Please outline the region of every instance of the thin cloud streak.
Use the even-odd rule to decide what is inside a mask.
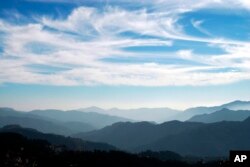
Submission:
[[[221,4],[223,1],[218,1],[197,3],[193,6],[189,6],[185,9],[172,1],[172,3],[165,1],[158,1],[154,4],[157,9],[160,4],[170,5],[175,12],[162,13],[160,8],[156,11],[150,12],[144,9],[130,11],[119,7],[114,7],[108,6],[102,11],[92,7],[79,7],[73,10],[71,14],[64,19],[53,19],[42,16],[38,18],[36,23],[31,23],[23,25],[16,25],[0,19],[0,31],[5,34],[3,38],[4,41],[2,57],[0,59],[0,83],[7,83],[5,82],[57,85],[96,85],[100,84],[109,85],[157,86],[166,86],[173,85],[177,86],[188,85],[210,85],[225,84],[250,79],[250,70],[249,43],[241,41],[231,40],[213,37],[205,38],[187,35],[183,26],[178,23],[180,15],[188,11],[197,9],[207,7],[215,3]],[[183,60],[187,60],[204,64],[196,66],[182,64],[174,65],[159,64],[154,62],[148,63],[114,63],[101,61],[104,58],[130,56],[131,58],[142,56],[145,52],[139,53],[126,51],[124,48],[133,47],[162,46],[167,48],[175,45],[175,40],[180,40],[190,42],[200,42],[221,48],[227,53],[207,56],[193,53],[192,50],[180,50],[174,53],[165,52],[161,57],[172,57]],[[67,67],[67,70],[55,71],[49,74],[39,72],[28,65],[38,64],[50,66],[60,66]],[[48,53],[37,53],[26,47],[35,43],[40,45],[45,44],[54,49]],[[225,68],[227,67],[235,67],[238,71],[231,71],[212,73],[208,70],[216,70]],[[199,29],[203,31],[200,26],[201,22],[196,22],[192,22]],[[247,4],[247,1],[239,1],[240,4]],[[130,32],[132,35],[123,35]],[[144,36],[148,38],[141,38]]]

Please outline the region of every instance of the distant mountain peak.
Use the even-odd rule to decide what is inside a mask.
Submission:
[[[249,103],[250,105],[250,101],[249,101],[236,100],[231,102],[230,102],[223,105],[224,106],[228,105],[232,105],[235,104],[233,105],[238,104],[245,104]]]
[[[104,110],[102,108],[95,106],[91,106],[84,109],[95,109]]]
[[[92,112],[101,113],[102,111],[102,114],[104,110],[105,112],[105,110],[99,107],[93,106],[90,107],[77,109],[73,111],[79,111],[88,112]]]
[[[250,111],[248,110],[232,110],[227,108],[223,108],[211,113],[206,114],[208,113],[197,115],[196,115],[192,117],[188,120],[186,121],[193,122],[198,122],[211,123],[223,121],[242,121],[249,117],[250,115]]]

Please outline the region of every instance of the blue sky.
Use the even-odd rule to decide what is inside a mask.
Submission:
[[[9,0],[0,2],[0,106],[13,107],[17,109],[28,110],[39,108],[49,108],[68,109],[95,106],[106,108],[169,107],[180,109],[201,105],[215,105],[235,100],[250,100],[250,36],[250,2],[246,0],[178,0],[135,1],[127,0],[76,0],[72,1],[58,0]]]

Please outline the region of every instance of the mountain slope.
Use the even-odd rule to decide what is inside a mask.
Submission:
[[[95,141],[108,143],[117,147],[120,148],[132,151],[143,151],[147,150],[160,151],[169,150],[183,155],[204,156],[228,156],[229,150],[234,149],[239,150],[250,149],[250,141],[249,143],[250,135],[250,118],[240,122],[226,122],[226,121],[215,123],[206,124],[202,123],[186,122],[172,121],[157,125],[143,122],[139,123],[119,123],[96,131],[78,134],[76,136],[86,140],[90,140]]]
[[[170,121],[169,117],[170,118],[175,115],[179,113],[180,113],[180,111],[168,108],[147,108],[129,109],[120,109],[114,108],[109,110],[106,112],[112,113],[115,115],[119,115],[125,117],[130,118],[141,121],[146,121],[153,122],[162,123],[166,121]]]
[[[223,121],[242,121],[249,117],[250,115],[250,111],[246,110],[241,110],[235,111],[224,108],[225,109],[208,114],[196,115],[194,116],[187,121],[192,122],[196,122],[211,123]]]
[[[84,141],[80,139],[68,137],[60,136],[62,135],[48,134],[42,133],[36,130],[28,128],[22,128],[21,126],[15,125],[9,125],[0,129],[0,133],[3,132],[11,132],[20,134],[30,139],[36,139],[45,140],[52,144],[56,146],[62,146],[62,145],[66,146],[67,149],[74,150],[80,150],[78,151],[87,150],[115,150],[116,148],[110,145],[103,143],[98,143],[86,141]]]
[[[7,116],[3,116],[5,117],[0,116],[0,127],[2,127],[11,124],[17,124],[24,127],[37,129],[38,130],[42,132],[49,133],[54,133],[64,135],[69,135],[73,132],[71,130],[65,127],[55,123],[48,121],[40,119],[27,117],[23,117]]]
[[[131,120],[120,117],[108,115],[92,112],[85,112],[74,110],[69,111],[53,110],[34,110],[30,112],[31,114],[41,116],[46,117],[60,121],[67,122],[83,122],[91,125],[97,128],[101,128],[112,124],[116,122],[120,122],[131,121]]]
[[[97,107],[91,107],[82,109],[78,109],[85,112],[94,112],[98,113],[114,115],[139,121],[145,121],[161,123],[168,121],[175,120],[185,121],[196,115],[204,114],[208,114],[217,111],[221,110],[225,108],[232,110],[250,110],[250,101],[242,101],[239,100],[224,104],[223,104],[219,106],[205,107],[198,107],[186,109],[185,111],[181,111],[169,108],[146,108],[128,109],[124,109],[114,108],[107,110],[102,109]]]
[[[167,135],[177,134],[190,129],[196,128],[203,125],[202,123],[197,123],[187,122],[183,123],[178,121],[172,121],[161,124],[154,124],[147,122],[143,122],[133,123],[129,122],[123,123],[117,123],[99,130],[96,130],[91,132],[81,133],[74,135],[76,137],[83,138],[81,139],[100,142],[101,141],[107,143],[111,143],[115,146],[120,148],[132,151],[139,146],[148,144],[158,140],[159,139],[166,136]]]
[[[215,112],[224,109],[222,108],[226,108],[232,110],[250,110],[250,101],[241,101],[237,100],[229,103],[218,106],[208,107],[200,107],[190,108],[170,118],[174,120],[179,120],[183,121],[187,120],[196,115],[207,114]]]
[[[106,114],[114,115],[135,120],[140,121],[145,121],[161,123],[166,121],[170,119],[169,118],[175,115],[180,112],[180,111],[168,108],[146,108],[128,109],[124,109],[114,108],[107,110],[95,107],[92,107],[88,108],[80,109],[81,111],[88,112],[94,112]]]
[[[14,110],[10,108],[0,108],[0,127],[3,126],[10,124],[18,124],[25,127],[33,128],[46,133],[53,133],[65,135],[69,135],[73,133],[90,131],[95,129],[95,127],[83,122],[66,122],[58,121],[54,119],[32,114],[33,113],[26,112],[22,112]]]
[[[133,154],[115,150],[111,151],[76,151],[60,149],[63,147],[55,147],[47,142],[43,140],[37,140],[29,139],[19,134],[8,132],[4,133],[0,133],[0,156],[1,154],[0,165],[2,167],[7,167],[22,166],[28,167],[32,166],[41,167],[48,167],[52,166],[59,167],[72,167],[70,166],[79,167],[99,167],[103,166],[114,167],[191,167],[208,167],[212,166],[214,167],[221,166],[220,161],[205,163],[201,165],[200,163],[194,163],[191,165],[187,162],[179,155],[175,153],[167,151],[161,152],[145,152],[138,154]]]
[[[183,155],[206,156],[228,156],[230,150],[250,150],[250,141],[249,143],[250,135],[250,118],[242,122],[221,122],[217,123],[207,124],[199,128],[184,132],[177,135],[171,135],[161,139],[146,146],[140,149],[150,149],[156,151],[163,150],[167,150],[174,151]]]

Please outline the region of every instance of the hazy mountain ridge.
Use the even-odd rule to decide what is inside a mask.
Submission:
[[[40,131],[47,133],[53,133],[65,135],[69,135],[74,133],[94,130],[94,129],[106,126],[116,122],[123,121],[127,121],[129,120],[118,117],[95,113],[86,113],[78,111],[72,111],[50,110],[36,110],[29,112],[25,112],[17,111],[13,109],[9,108],[0,108],[0,126],[4,126],[10,124],[18,124],[22,126],[30,128],[34,128]],[[91,123],[85,123],[89,121]]]
[[[170,119],[174,120],[178,120],[185,121],[196,115],[207,114],[211,113],[224,109],[224,108],[232,110],[250,110],[250,101],[243,101],[238,100],[228,103],[217,106],[205,107],[196,107],[187,109],[182,112],[178,114],[177,114]]]
[[[52,133],[64,135],[69,135],[74,131],[72,131],[68,128],[58,123],[48,121],[41,119],[27,117],[9,116],[0,116],[0,127],[2,127],[11,124],[17,124],[24,127],[29,128],[33,128],[45,133]]]
[[[250,150],[250,145],[249,141],[250,137],[249,130],[250,132],[250,118],[247,118],[245,121],[239,122],[226,121],[208,124],[203,124],[205,125],[198,128],[175,135],[166,136],[158,141],[151,144],[145,147],[155,151],[168,149],[166,150],[174,151],[183,155],[208,156],[227,156],[230,150]]]
[[[172,121],[159,124],[154,124],[147,122],[139,122],[133,123],[129,122],[123,123],[117,123],[106,127],[102,129],[84,133],[80,133],[73,136],[85,139],[86,140],[97,141],[101,141],[107,143],[111,143],[115,146],[119,148],[132,151],[136,148],[140,146],[148,144],[158,140],[168,135],[176,134],[195,128],[197,128],[203,125],[203,123],[181,122],[177,121]]]
[[[215,112],[221,110],[225,108],[232,110],[250,110],[250,102],[248,101],[243,101],[238,100],[231,102],[217,106],[203,107],[204,106],[198,107],[189,108],[183,111],[169,108],[148,108],[126,109],[113,108],[109,109],[104,109],[97,107],[93,106],[93,107],[79,109],[80,111],[87,112],[93,112],[105,114],[115,115],[130,119],[132,119],[138,121],[145,121],[161,123],[168,121],[175,120],[185,121],[196,115],[207,114]]]
[[[86,140],[90,140],[95,141],[108,143],[120,148],[132,151],[141,151],[145,150],[162,151],[167,150],[176,152],[182,155],[209,156],[227,156],[229,150],[234,149],[238,150],[250,149],[250,145],[249,141],[250,137],[249,130],[250,132],[250,117],[244,121],[240,122],[225,121],[221,122],[206,124],[202,123],[186,122],[172,121],[157,125],[146,123],[120,123],[98,130],[92,132],[77,134],[76,136]]]
[[[236,122],[226,122],[222,120],[230,120],[239,121],[243,120],[249,116],[250,112],[245,110],[234,111],[226,108],[231,108],[236,109],[249,107],[250,102],[236,101],[219,106],[211,107],[202,107],[192,108],[178,114],[177,116],[184,116],[196,114],[191,120],[185,122],[175,121],[170,121],[159,124],[152,122],[143,121],[141,122],[131,122],[131,120],[125,118],[97,113],[92,111],[101,110],[103,113],[105,110],[99,108],[93,107],[88,108],[85,112],[74,110],[69,111],[53,110],[34,110],[30,112],[19,112],[9,108],[0,108],[0,126],[11,124],[19,124],[24,127],[34,128],[42,132],[66,135],[73,134],[72,136],[81,138],[90,141],[107,143],[113,145],[118,148],[131,151],[142,151],[146,150],[161,151],[168,150],[182,154],[189,155],[196,155],[200,154],[206,156],[210,156],[214,155],[219,156],[223,156],[232,147],[242,149],[244,147],[248,148],[248,142],[242,139],[238,140],[237,137],[242,136],[248,139],[250,138],[247,133],[250,121]],[[104,128],[97,130],[92,130],[97,127],[92,127],[87,133],[84,129],[88,128],[89,123],[95,123],[95,126]],[[234,145],[239,141],[242,145]],[[242,127],[246,129],[240,133]],[[153,115],[153,110],[149,110]],[[234,136],[233,131],[237,131]],[[217,146],[222,149],[217,150]],[[224,142],[223,140],[226,140],[230,142]],[[207,113],[203,115],[200,113]]]
[[[84,112],[76,110],[63,111],[59,110],[34,110],[30,112],[30,113],[41,116],[43,116],[60,121],[67,122],[81,122],[89,124],[95,127],[96,128],[102,128],[108,125],[110,125],[116,122],[132,121],[132,120],[120,117],[108,115],[106,114],[102,114],[94,112]]]
[[[206,114],[196,115],[191,118],[188,120],[186,121],[195,122],[212,123],[216,122],[225,121],[242,121],[250,116],[250,110],[237,110],[237,111],[226,109],[228,108],[224,108],[224,109],[208,114]]]
[[[8,125],[0,129],[0,133],[7,132],[17,133],[22,135],[30,139],[34,139],[45,140],[52,144],[56,146],[65,146],[67,150],[68,149],[71,150],[82,151],[105,150],[105,151],[110,150],[116,150],[116,148],[110,145],[103,143],[97,143],[88,141],[84,141],[80,139],[76,138],[69,137],[65,137],[61,135],[51,134],[46,134],[38,131],[34,129],[28,128],[24,128],[18,125]]]
[[[115,115],[126,118],[131,119],[138,121],[145,121],[161,123],[167,121],[169,121],[171,117],[182,111],[178,110],[177,110],[169,108],[144,108],[126,109],[112,108],[107,110],[96,107],[89,107],[91,108],[87,108],[79,109],[82,111],[87,112],[91,111],[92,113],[93,111],[99,113],[106,114]]]
[[[137,120],[148,121],[153,121],[158,123],[162,123],[170,120],[171,116],[173,116],[177,113],[182,112],[179,110],[177,110],[169,108],[137,108],[139,109],[124,110],[120,110],[110,109],[111,111],[114,110],[116,110],[112,112],[129,112],[129,118],[132,117],[133,117]]]
[[[183,111],[173,109],[169,108],[148,108],[126,109],[113,108],[109,109],[103,109],[95,106],[76,110],[72,110],[66,111],[49,109],[47,110],[34,110],[30,112],[27,112],[26,116],[33,117],[41,116],[48,119],[55,121],[55,120],[59,121],[68,122],[82,122],[90,125],[96,128],[101,128],[112,124],[116,122],[137,121],[145,121],[161,123],[168,121],[175,120],[185,121],[196,115],[207,114],[215,112],[221,110],[225,108],[232,110],[250,110],[250,101],[241,101],[237,100],[229,103],[218,106],[204,107],[196,107],[187,109]],[[1,112],[0,114],[3,114],[2,109],[6,110],[8,114],[6,115],[10,116],[9,112],[14,110],[10,108],[0,108]],[[20,113],[16,113],[11,116],[16,116],[16,114],[20,115]]]

